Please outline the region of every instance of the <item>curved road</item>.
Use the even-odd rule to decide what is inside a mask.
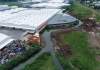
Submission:
[[[49,31],[45,31],[42,36],[44,40],[46,45],[45,44],[45,49],[46,51],[51,53],[53,60],[57,68],[57,70],[64,70],[56,56],[54,49],[53,44],[51,40],[51,32],[53,32],[52,29],[51,31],[47,32]]]

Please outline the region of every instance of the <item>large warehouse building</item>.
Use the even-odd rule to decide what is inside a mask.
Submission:
[[[47,24],[47,21],[51,18],[58,12],[61,10],[59,9],[31,9],[19,8],[21,9],[17,8],[14,10],[7,10],[2,12],[1,10],[0,14],[2,14],[0,17],[0,27],[4,27],[11,28],[20,29],[28,31],[28,30],[31,31],[35,31],[33,32],[38,31],[39,31],[44,28]]]
[[[6,61],[5,57],[9,57],[9,59],[12,58],[12,54],[14,57],[15,55],[20,53],[21,51],[22,53],[24,49],[25,51],[25,46],[22,45],[26,43],[28,44],[31,45],[34,43],[37,44],[40,44],[40,38],[41,40],[40,33],[45,27],[50,25],[51,26],[60,26],[62,27],[66,25],[67,24],[71,24],[71,22],[73,22],[77,21],[77,19],[73,17],[66,13],[67,14],[62,13],[62,7],[65,6],[70,6],[69,1],[70,0],[31,0],[29,1],[33,3],[31,5],[28,0],[23,1],[25,2],[23,3],[27,5],[28,6],[23,5],[25,6],[22,5],[22,7],[10,7],[6,5],[0,5],[0,58],[1,56],[0,60],[0,64],[3,64],[7,62],[9,60],[7,59]],[[28,3],[26,2],[24,1],[28,1]],[[18,0],[20,1],[22,0]],[[11,53],[8,53],[9,52]]]
[[[0,33],[3,33],[11,37],[11,38],[18,39],[22,39],[20,38],[27,35],[28,32],[30,34],[31,33],[35,35],[33,37],[36,36],[36,38],[39,38],[40,40],[39,35],[38,33],[49,24],[59,24],[64,23],[76,21],[77,19],[74,18],[68,15],[66,15],[62,13],[63,14],[59,14],[57,13],[62,12],[62,9],[60,9],[64,6],[68,6],[71,4],[68,4],[68,0],[34,0],[34,2],[38,2],[38,3],[30,5],[31,8],[24,8],[22,7],[18,8],[20,7],[16,8],[10,8],[6,6],[0,7],[1,8],[0,13]],[[74,19],[73,20],[69,20],[70,19]],[[25,37],[23,38],[27,39]],[[69,19],[67,20],[65,19]],[[32,37],[32,35],[30,36]],[[35,38],[31,38],[33,39]],[[64,19],[64,22],[63,21]]]

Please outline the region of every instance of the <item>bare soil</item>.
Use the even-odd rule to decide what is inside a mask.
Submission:
[[[100,49],[100,41],[97,37],[96,33],[94,32],[89,32],[89,39],[91,46],[92,47]]]
[[[73,30],[69,29],[68,30],[66,29],[67,30],[62,30],[56,31],[51,33],[53,43],[54,43],[55,50],[59,53],[63,55],[64,57],[68,57],[68,56],[72,55],[72,53],[70,45],[64,43],[62,39],[62,35],[67,33]]]
[[[100,33],[98,32],[89,32],[89,36],[88,40],[89,38],[90,47],[96,50],[95,51],[95,52],[100,50],[100,34],[99,36]],[[99,61],[100,61],[100,54],[96,54],[96,60]]]

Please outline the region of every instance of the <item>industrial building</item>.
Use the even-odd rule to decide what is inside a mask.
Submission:
[[[31,4],[30,6],[31,8],[20,7],[16,8],[10,8],[7,6],[0,7],[1,8],[0,11],[0,32],[1,34],[0,35],[1,43],[0,41],[0,46],[2,46],[1,49],[4,45],[1,44],[5,44],[5,45],[14,39],[22,39],[23,41],[23,37],[26,42],[26,40],[31,42],[33,41],[33,42],[40,42],[39,39],[40,39],[39,36],[39,32],[43,30],[47,25],[60,25],[58,24],[62,25],[66,23],[68,23],[76,21],[77,19],[69,15],[68,15],[61,13],[62,11],[62,7],[65,6],[70,6],[70,4],[68,4],[68,0],[32,0],[32,2],[39,2],[35,4]],[[9,36],[10,36],[11,39],[7,38],[5,35]],[[6,38],[10,40],[8,40],[4,39]],[[38,40],[36,41],[35,41],[32,40],[34,40]],[[30,37],[28,36],[31,36],[31,38]],[[4,34],[3,36],[2,33],[3,34]],[[27,37],[28,39],[26,39]],[[32,39],[31,41],[30,39],[31,39]]]
[[[11,58],[24,51],[25,51],[25,47],[23,46],[21,42],[22,42],[26,43],[30,45],[35,43],[36,44],[40,44],[40,35],[39,33],[47,26],[66,26],[68,24],[72,24],[77,21],[77,19],[73,17],[66,13],[67,14],[62,13],[62,7],[65,6],[70,6],[69,1],[70,0],[29,0],[31,1],[25,0],[26,1],[22,0],[18,0],[22,2],[20,3],[23,3],[22,7],[10,7],[6,5],[0,5],[0,64],[4,64],[5,63]]]
[[[4,34],[0,33],[0,51],[2,49],[8,44],[14,40],[14,39],[11,38],[11,37]]]
[[[1,16],[0,17],[0,26],[1,30],[0,32],[5,33],[9,35],[9,32],[11,32],[7,30],[15,31],[14,32],[14,33],[19,30],[23,32],[19,34],[19,31],[18,34],[21,35],[17,37],[23,37],[25,34],[29,33],[33,33],[33,38],[35,34],[35,33],[39,33],[42,29],[46,27],[48,23],[48,19],[49,21],[53,16],[57,15],[55,14],[61,10],[59,9],[44,9],[46,8],[40,9],[36,9],[22,8],[17,8],[8,10],[2,11],[0,11]],[[12,32],[10,33],[13,34],[9,36],[12,36],[12,38],[14,34],[15,36],[14,38],[16,39],[16,38],[18,39],[16,36],[17,35],[12,33]],[[22,38],[18,38],[20,39]],[[38,36],[37,37],[38,39]]]
[[[37,8],[50,8],[48,9],[53,8],[60,8],[64,6],[70,6],[70,4],[60,3],[54,3],[50,2],[46,2],[44,3],[40,3],[31,5],[30,7]]]
[[[10,28],[17,29],[22,29],[23,30],[36,32],[37,30],[39,32],[40,31],[46,26],[49,19],[53,17],[56,13],[60,11],[60,9],[43,9],[45,8],[41,9],[35,9],[21,8],[17,8],[15,9],[7,10],[2,12],[1,10],[0,14],[2,14],[0,17],[0,27]]]

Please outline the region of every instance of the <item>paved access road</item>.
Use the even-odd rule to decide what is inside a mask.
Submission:
[[[42,35],[46,45],[45,48],[46,51],[51,53],[55,66],[56,64],[57,70],[64,70],[56,56],[54,49],[53,44],[51,40],[51,32],[53,32],[52,29],[51,31],[47,32],[49,31],[45,31],[43,34],[44,35]]]

